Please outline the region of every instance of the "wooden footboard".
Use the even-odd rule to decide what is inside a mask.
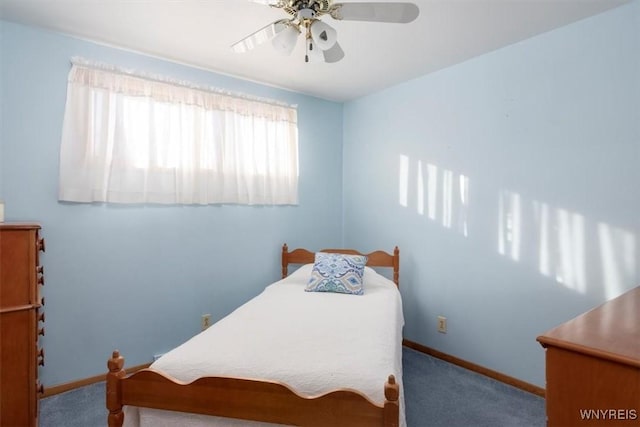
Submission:
[[[123,406],[128,405],[233,418],[259,421],[289,425],[350,427],[363,426],[373,426],[396,427],[399,422],[399,387],[392,374],[384,385],[385,403],[379,406],[357,391],[346,389],[335,390],[317,397],[304,397],[282,383],[247,379],[216,377],[206,377],[198,379],[191,383],[184,383],[171,379],[152,369],[145,369],[127,377],[124,369],[124,358],[115,350],[108,363],[106,404],[109,411],[108,427],[121,427],[124,421]]]

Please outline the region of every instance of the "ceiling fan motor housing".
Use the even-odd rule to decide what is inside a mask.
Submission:
[[[283,7],[283,9],[289,14],[293,16],[298,16],[299,12],[306,9],[311,10],[317,15],[325,14],[329,12],[331,6],[332,0],[294,0],[289,2],[289,5]]]
[[[298,19],[301,21],[307,20],[315,18],[316,14],[315,10],[309,9],[301,9],[297,14]]]

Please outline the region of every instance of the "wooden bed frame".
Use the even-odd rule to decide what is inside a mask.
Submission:
[[[378,405],[356,390],[346,389],[335,390],[319,396],[302,396],[283,383],[242,378],[204,377],[189,383],[180,382],[151,369],[144,369],[129,376],[124,371],[124,359],[116,349],[107,363],[109,371],[106,376],[106,405],[109,412],[108,427],[122,427],[124,420],[123,406],[127,405],[274,423],[287,425],[351,427],[366,426],[397,427],[399,422],[399,386],[391,374],[384,384],[385,403]],[[393,280],[398,286],[399,266],[399,251],[396,246],[393,255],[380,251],[369,253],[367,265],[374,267],[393,267]],[[282,248],[282,277],[287,277],[289,264],[305,264],[314,262],[315,253],[304,249],[297,249],[290,252],[286,244]],[[361,254],[357,251],[346,249],[326,249],[322,252]]]

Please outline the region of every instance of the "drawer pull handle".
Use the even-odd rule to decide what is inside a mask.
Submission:
[[[45,252],[45,242],[44,238],[40,238],[39,240],[38,238],[38,250],[42,252]]]
[[[38,365],[40,366],[44,366],[45,363],[44,362],[45,355],[44,350],[42,347],[41,350],[40,348],[37,355],[38,361]]]
[[[37,280],[37,284],[44,286],[45,282],[44,281],[44,277],[43,275],[39,275]]]
[[[43,384],[38,384],[37,388],[37,392],[41,395],[45,394],[44,393],[44,388]]]
[[[45,313],[43,312],[38,315],[38,322],[45,322]]]
[[[43,327],[38,329],[38,335],[43,336],[45,335],[45,328]]]

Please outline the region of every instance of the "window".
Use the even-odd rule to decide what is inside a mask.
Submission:
[[[297,112],[295,108],[273,102],[191,85],[187,83],[136,74],[75,59],[69,75],[61,148],[59,200],[83,202],[207,204],[229,203],[238,204],[297,204],[298,161]]]

